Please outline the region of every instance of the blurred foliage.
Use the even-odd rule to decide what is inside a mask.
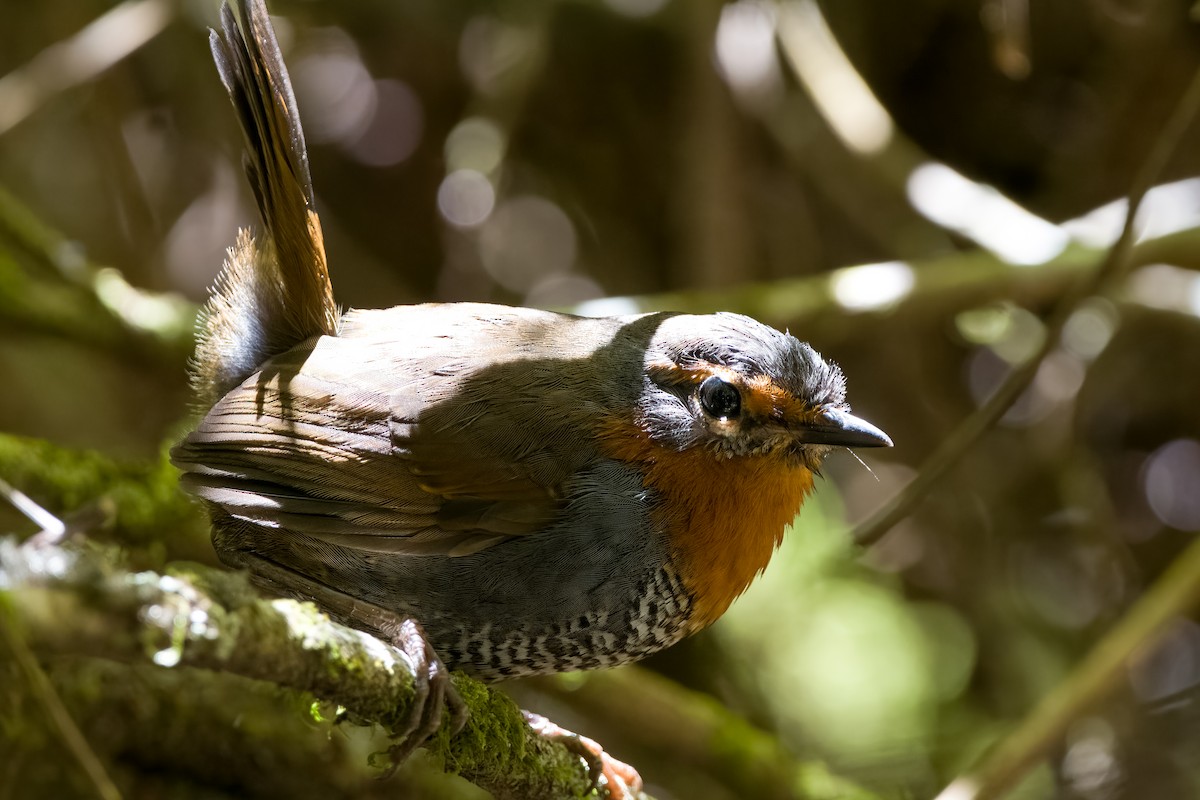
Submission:
[[[933,796],[1056,686],[1200,531],[1200,282],[1196,279],[1200,184],[1179,181],[1147,201],[1138,268],[1112,295],[1082,304],[1021,400],[903,522],[866,552],[851,543],[850,528],[903,487],[935,448],[1042,341],[1044,315],[1114,234],[1121,208],[1083,216],[1125,194],[1200,62],[1200,38],[1186,3],[1106,0],[918,0],[914,2],[715,0],[278,1],[273,3],[304,121],[336,294],[348,307],[459,299],[624,310],[623,295],[667,296],[673,305],[748,303],[843,366],[856,412],[890,432],[898,446],[861,464],[839,453],[769,571],[714,629],[650,660],[650,666],[743,714],[798,760],[814,759],[888,797]],[[7,5],[0,41],[0,430],[55,443],[14,451],[0,440],[0,476],[62,516],[115,504],[106,537],[142,549],[155,529],[163,544],[141,555],[196,558],[196,515],[181,511],[158,455],[188,417],[181,321],[204,295],[238,226],[254,223],[233,116],[211,65],[204,28],[216,22],[216,0],[51,0]],[[1070,729],[1016,797],[1102,800],[1200,794],[1200,626],[1180,617],[1158,649],[1132,662],[1117,691]],[[626,730],[571,707],[571,687],[515,686],[522,702],[635,761],[657,798],[730,798],[729,783],[650,748]],[[173,796],[172,774],[123,723],[102,755],[124,765],[114,777],[130,797]],[[98,741],[120,697],[96,696],[106,665],[55,665],[52,678]],[[1190,128],[1163,181],[1200,174],[1200,130]],[[0,797],[43,771],[26,757],[0,768]],[[137,707],[171,695],[172,678],[138,673]],[[231,777],[204,796],[259,792],[252,780]],[[5,510],[4,529],[29,534],[33,526]],[[458,796],[435,781],[411,796]],[[328,797],[361,784],[331,776]],[[77,462],[58,447],[99,450]],[[52,476],[69,463],[67,486]]]

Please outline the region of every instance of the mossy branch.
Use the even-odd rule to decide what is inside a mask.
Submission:
[[[60,447],[42,440],[0,433],[0,479],[17,487],[55,515],[66,520],[68,529],[77,527],[142,552],[155,551],[148,563],[158,565],[169,559],[213,560],[207,527],[194,501],[180,491],[177,474],[164,455],[156,462],[119,461],[99,453]],[[172,531],[171,537],[163,537],[163,531]]]
[[[0,589],[10,618],[2,622],[20,629],[34,651],[43,655],[96,656],[132,664],[155,664],[164,668],[192,667],[238,675],[305,692],[339,706],[347,723],[377,724],[392,732],[403,726],[414,696],[412,673],[397,650],[366,634],[332,622],[312,605],[291,600],[260,598],[242,575],[196,565],[175,568],[170,574],[128,572],[120,567],[120,553],[93,544],[79,548],[22,544],[0,539]],[[470,678],[455,675],[455,685],[472,713],[466,728],[454,737],[442,731],[425,749],[451,773],[460,775],[499,798],[566,798],[587,796],[592,789],[585,765],[563,747],[531,732],[512,699]]]

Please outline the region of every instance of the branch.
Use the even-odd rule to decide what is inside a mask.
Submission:
[[[875,800],[877,795],[831,772],[825,764],[816,761],[800,762],[787,752],[775,737],[750,725],[709,696],[685,688],[659,675],[637,667],[567,676],[566,681],[553,677],[529,682],[603,727],[619,731],[629,746],[653,752],[659,762],[667,762],[691,774],[700,773],[726,788],[731,796],[772,800]]]
[[[17,666],[24,684],[50,722],[60,740],[85,774],[95,794],[102,800],[120,800],[121,795],[104,766],[80,731],[52,684],[22,637],[9,622],[5,609],[0,605],[0,653],[7,652]]]
[[[1137,602],[1122,619],[1093,649],[1062,685],[1046,698],[972,771],[957,779],[939,795],[939,800],[988,800],[999,797],[1062,740],[1070,724],[1103,699],[1126,678],[1126,666],[1134,657],[1148,655],[1177,616],[1186,613],[1200,602],[1200,538],[1197,538]]]
[[[117,270],[92,264],[81,255],[77,245],[42,222],[16,198],[0,187],[0,244],[7,246],[0,250],[0,325],[22,334],[37,333],[53,336],[139,363],[177,371],[191,353],[195,307],[176,294],[144,292],[129,285]],[[24,255],[20,262],[30,267],[24,270],[14,255]]]
[[[1128,209],[1121,234],[1095,266],[1069,286],[1047,321],[1041,345],[1033,356],[1012,370],[1002,384],[988,400],[960,424],[926,461],[915,479],[896,496],[856,529],[852,537],[862,545],[867,546],[877,541],[912,511],[934,485],[958,463],[980,437],[998,421],[1030,384],[1046,357],[1058,347],[1064,327],[1085,300],[1093,296],[1109,292],[1132,268],[1131,254],[1138,211],[1145,196],[1180,143],[1200,108],[1200,72],[1197,72],[1178,103],[1172,116],[1136,175],[1130,191]]]
[[[956,312],[1003,300],[1033,307],[1052,302],[1094,271],[1107,252],[1075,244],[1053,259],[1037,266],[1016,266],[982,250],[906,262],[903,266],[911,270],[912,288],[893,302],[870,309],[848,309],[837,300],[833,290],[844,277],[871,266],[851,266],[812,276],[734,286],[722,291],[691,291],[606,299],[599,302],[622,313],[640,313],[666,309],[687,313],[708,313],[715,309],[744,314],[777,326],[802,324],[805,331],[820,331],[822,343],[861,340],[877,333],[880,328],[894,329],[908,321],[948,316]],[[1149,264],[1165,263],[1200,272],[1200,227],[1137,242],[1128,253],[1127,271]],[[578,313],[592,313],[588,303],[568,310]]]
[[[343,719],[354,724],[378,724],[391,733],[404,728],[414,696],[412,674],[399,652],[367,634],[333,623],[308,602],[260,599],[242,575],[196,566],[170,574],[128,573],[114,566],[115,555],[95,545],[77,550],[47,546],[19,546],[11,540],[0,540],[0,593],[13,620],[37,653],[97,656],[128,663],[216,670],[308,692],[344,708]],[[444,730],[426,745],[426,750],[452,772],[491,792],[496,799],[586,797],[591,785],[584,763],[560,745],[531,732],[512,699],[468,677],[455,675],[455,685],[472,713],[466,728],[452,739]]]
[[[849,309],[836,300],[833,289],[843,277],[863,267],[848,267],[813,276],[733,286],[717,291],[684,291],[604,300],[621,312],[669,310],[704,314],[719,309],[745,314],[780,327],[802,323],[805,330],[820,330],[823,343],[866,338],[879,333],[870,323],[891,326],[1003,300],[1034,306],[1060,297],[1074,284],[1093,271],[1104,252],[1074,245],[1059,256],[1037,267],[1014,266],[983,250],[907,262],[913,281],[910,291],[890,305],[869,310]],[[191,323],[196,309],[175,295],[146,292],[127,286],[116,271],[83,262],[69,240],[43,223],[0,186],[0,240],[28,255],[40,269],[28,276],[0,251],[0,326],[25,333],[40,332],[124,357],[177,369],[193,350]],[[1136,243],[1129,253],[1128,268],[1155,263],[1169,263],[1200,272],[1200,229],[1192,229]],[[157,309],[151,316],[162,324],[149,330],[139,306]]]
[[[170,23],[176,10],[174,4],[160,0],[127,0],[98,17],[70,38],[45,48],[28,63],[0,78],[0,134],[7,132],[58,93],[93,80],[104,71],[134,52],[156,36]]]

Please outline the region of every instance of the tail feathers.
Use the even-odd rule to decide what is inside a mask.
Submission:
[[[307,337],[300,337],[277,322],[287,317],[285,294],[279,282],[268,277],[277,273],[276,256],[268,244],[260,245],[248,229],[240,229],[235,246],[228,249],[225,263],[199,316],[197,348],[190,368],[194,394],[199,410],[205,412],[219,399],[253,373],[271,356],[284,352]]]
[[[245,141],[244,167],[256,199],[264,229],[257,237],[243,230],[228,257],[201,318],[201,329],[193,376],[203,402],[214,401],[256,369],[267,359],[315,335],[336,335],[339,316],[329,279],[320,222],[316,213],[305,142],[290,81],[263,0],[235,0],[237,15],[227,2],[221,8],[221,34],[211,31],[210,44],[219,75],[232,101]]]

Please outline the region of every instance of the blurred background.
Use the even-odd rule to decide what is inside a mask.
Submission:
[[[851,529],[914,478],[927,455],[1043,342],[1045,316],[1118,236],[1130,186],[1200,64],[1197,9],[1177,0],[736,0],[356,0],[277,0],[270,4],[299,101],[338,302],[349,307],[467,299],[606,313],[658,308],[743,311],[797,334],[845,369],[854,410],[893,435],[894,451],[832,455],[823,482],[768,571],[712,630],[648,662],[648,666],[719,701],[775,737],[796,761],[817,761],[885,798],[931,797],[1027,714],[1152,584],[1200,528],[1200,127],[1191,127],[1143,207],[1130,275],[1111,291],[1080,303],[1026,393],[908,517],[870,548],[855,546]],[[240,166],[240,135],[207,51],[216,0],[50,0],[5,4],[0,54],[0,431],[148,463],[187,426],[186,362],[192,318],[239,227],[258,221]],[[1080,719],[1014,796],[1099,799],[1200,797],[1200,625],[1180,617],[1157,648],[1134,660],[1104,704]],[[588,734],[640,768],[656,798],[745,797],[702,765],[677,763],[578,712],[546,686],[514,686],[520,701]],[[130,797],[271,795],[272,789],[154,760],[138,737],[109,737],[114,715],[78,713]],[[210,558],[195,518],[188,535],[164,529],[157,557]],[[406,778],[410,797],[472,797],[471,788],[431,775]],[[17,798],[38,757],[28,752],[0,781]],[[32,525],[3,510],[5,532],[30,533]]]

